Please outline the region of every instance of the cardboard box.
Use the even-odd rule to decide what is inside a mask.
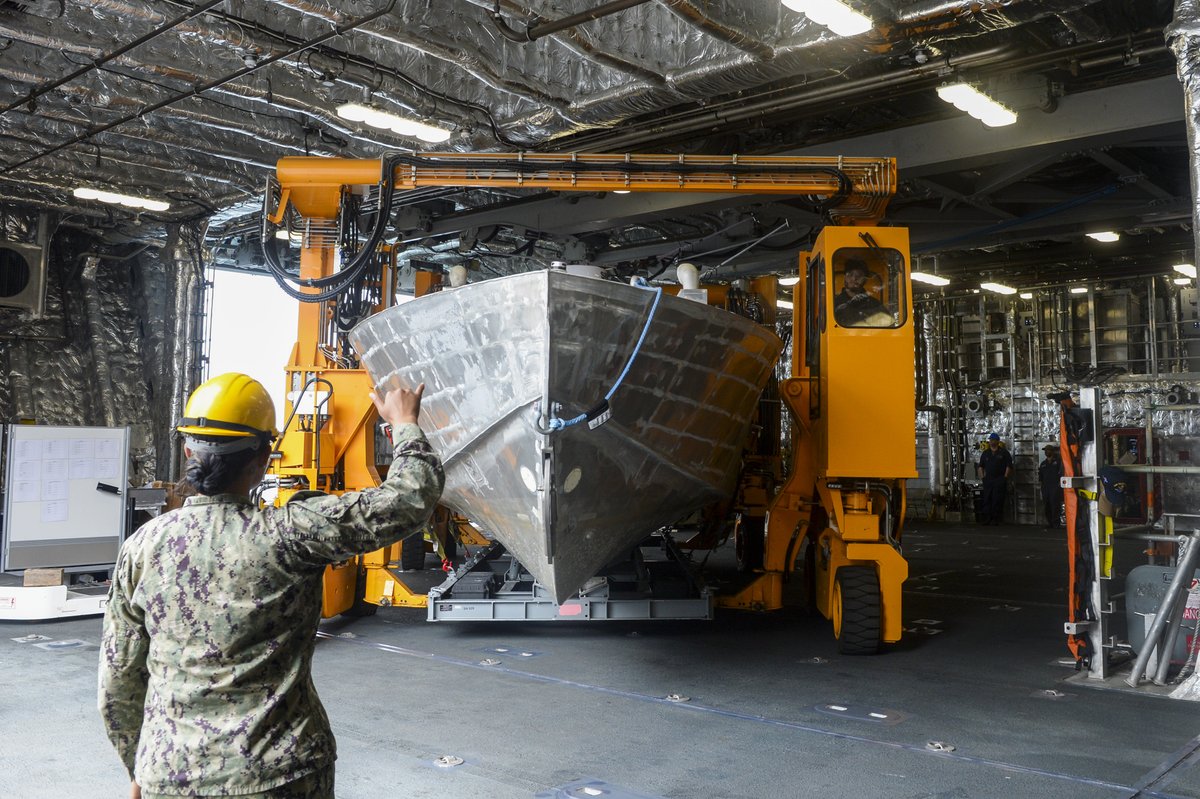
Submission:
[[[34,568],[32,569],[26,569],[23,574],[23,585],[27,587],[41,587],[62,585],[64,572],[62,568]]]

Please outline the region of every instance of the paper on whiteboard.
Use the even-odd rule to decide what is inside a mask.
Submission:
[[[70,439],[70,457],[72,460],[79,459],[91,459],[95,457],[95,439]]]
[[[95,478],[95,464],[93,458],[72,458],[69,463],[69,476],[70,480],[83,479]]]
[[[100,458],[95,459],[95,472],[93,476],[98,479],[109,479],[116,480],[121,477],[118,459]]]
[[[13,497],[13,502],[29,502],[38,501],[39,497],[38,483],[29,481],[14,482]]]
[[[43,446],[45,442],[42,440],[33,439],[35,440],[21,440],[15,441],[15,460],[40,460],[43,456],[44,451]]]
[[[41,521],[44,523],[51,523],[68,521],[68,503],[65,501],[51,501],[42,503],[41,512]]]
[[[66,461],[69,457],[69,442],[64,439],[50,439],[44,441],[44,458],[48,460],[53,459]]]
[[[42,482],[41,500],[45,501],[54,500],[64,500],[68,499],[68,483],[64,480],[48,480]]]
[[[36,482],[41,480],[42,460],[18,460],[14,459],[13,466],[13,477],[14,481],[31,481]]]
[[[120,457],[121,452],[121,441],[117,439],[109,438],[95,441],[95,457],[98,459],[116,459]]]
[[[56,459],[42,461],[42,469],[41,478],[44,480],[67,480],[69,475],[68,461],[65,459]]]

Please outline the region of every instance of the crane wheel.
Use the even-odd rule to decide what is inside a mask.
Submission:
[[[839,653],[853,655],[878,654],[881,638],[881,607],[880,590],[875,568],[870,566],[844,566],[836,572],[831,615]]]
[[[402,570],[409,571],[418,571],[424,569],[425,557],[425,545],[423,533],[417,532],[402,541],[400,556],[400,565]]]

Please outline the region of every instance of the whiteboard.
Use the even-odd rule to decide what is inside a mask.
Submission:
[[[43,567],[65,567],[114,563],[125,530],[129,428],[10,425],[8,429],[4,474],[3,548],[0,569],[4,571]],[[97,490],[98,483],[120,492]]]

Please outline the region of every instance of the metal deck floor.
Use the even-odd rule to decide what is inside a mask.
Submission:
[[[907,639],[880,657],[840,658],[826,623],[795,609],[763,617],[722,611],[714,622],[611,624],[426,624],[422,611],[383,609],[374,619],[326,622],[315,660],[315,678],[339,739],[338,797],[376,799],[381,796],[517,799],[582,796],[753,799],[760,797],[1200,797],[1200,705],[1105,689],[1072,680],[1062,631],[1066,558],[1062,533],[1025,528],[917,524],[905,539],[912,574],[905,588]],[[124,796],[128,786],[93,709],[99,619],[85,620],[0,626],[0,721],[6,734],[0,753],[0,797]],[[85,642],[86,648],[39,649],[10,639],[34,633]],[[446,769],[433,763],[442,754],[462,757],[464,764]],[[950,743],[954,751],[930,752],[932,741]]]

